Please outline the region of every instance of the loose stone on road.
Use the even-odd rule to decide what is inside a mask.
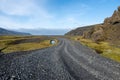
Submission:
[[[120,63],[115,62],[109,59],[103,57],[98,54],[96,54],[93,50],[88,48],[84,46],[79,43],[62,38],[59,38],[59,44],[56,46],[40,50],[29,51],[23,52],[17,52],[5,55],[0,56],[0,80],[120,80]]]

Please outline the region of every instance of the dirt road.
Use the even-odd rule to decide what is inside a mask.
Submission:
[[[29,51],[25,52],[19,52],[13,53],[6,55],[2,55],[0,58],[0,80],[120,80],[120,63],[115,62],[109,59],[102,57],[98,54],[96,54],[93,50],[88,48],[84,46],[79,43],[72,41],[71,41],[67,39],[61,38],[59,39],[59,43],[58,45],[53,47],[40,50]]]

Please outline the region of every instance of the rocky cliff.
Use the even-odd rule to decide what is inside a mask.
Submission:
[[[105,23],[99,24],[98,24],[90,26],[81,27],[71,31],[65,34],[66,35],[71,35],[75,36],[75,35],[79,36],[83,36],[85,38],[92,39],[92,40],[97,42],[100,41],[108,41],[114,43],[120,43],[120,7],[118,7],[118,9],[114,11],[113,15],[112,16],[105,19],[104,22]]]

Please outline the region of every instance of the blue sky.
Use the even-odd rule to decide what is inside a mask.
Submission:
[[[69,30],[82,26],[94,24],[101,23],[105,20],[103,19],[110,16],[113,14],[114,10],[116,10],[119,5],[120,7],[120,0],[0,0],[0,26],[4,28],[16,30],[22,31],[23,30],[31,31],[32,34],[32,30],[37,30],[37,31],[41,29],[52,29],[50,30],[56,29],[61,30],[65,29],[66,31]]]

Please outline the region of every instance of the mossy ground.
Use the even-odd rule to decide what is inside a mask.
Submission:
[[[84,45],[89,47],[93,49],[98,53],[103,56],[109,58],[118,62],[120,62],[120,48],[113,46],[109,43],[107,42],[102,42],[96,43],[89,39],[84,39],[83,37],[79,36],[71,36],[68,38],[78,41]]]
[[[46,48],[54,45],[50,44],[50,40],[54,38],[42,36],[0,36],[0,49],[1,49],[5,47],[5,49],[1,51],[4,53],[8,53],[22,51],[26,51],[38,49],[45,48]],[[28,42],[30,41],[23,43],[24,42],[20,42],[16,44],[10,44],[13,43],[16,41],[27,39],[27,40],[34,39],[39,39],[39,38],[42,40],[35,42],[37,41]],[[57,43],[57,40],[56,41]]]

